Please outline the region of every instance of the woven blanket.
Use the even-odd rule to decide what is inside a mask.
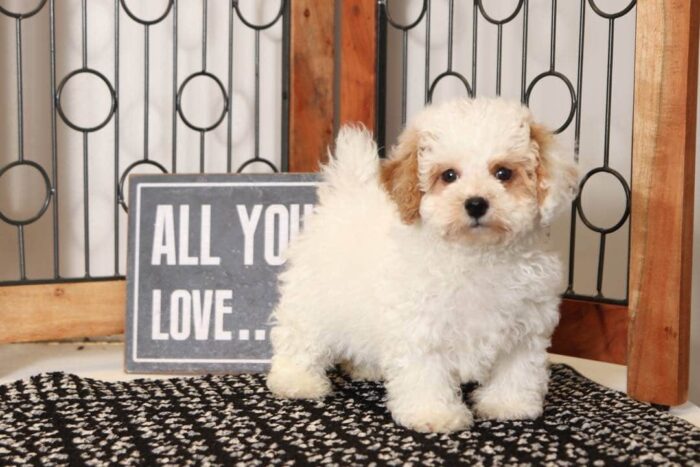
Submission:
[[[477,419],[471,430],[450,434],[420,434],[395,425],[387,411],[382,383],[352,382],[340,374],[334,374],[335,393],[321,401],[294,401],[275,399],[264,386],[264,375],[212,376],[108,383],[61,373],[44,374],[0,387],[0,465],[244,465],[461,465],[558,464],[563,465],[670,464],[696,465],[700,463],[700,430],[654,407],[631,400],[623,394],[595,384],[565,365],[553,365],[544,415],[537,420],[501,422]],[[464,387],[466,401],[472,387]]]

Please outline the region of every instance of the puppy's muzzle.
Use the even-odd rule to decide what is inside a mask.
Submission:
[[[465,208],[469,216],[475,219],[478,219],[485,215],[489,207],[489,203],[485,198],[481,197],[471,197],[466,200],[465,204]]]

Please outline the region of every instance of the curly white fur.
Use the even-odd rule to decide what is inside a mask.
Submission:
[[[321,398],[332,390],[325,371],[341,361],[356,377],[384,379],[388,393],[388,407],[397,422],[414,430],[445,432],[463,429],[472,423],[472,413],[462,400],[459,383],[478,380],[480,386],[473,395],[474,409],[481,416],[498,419],[533,418],[541,414],[548,379],[546,352],[558,315],[561,268],[558,258],[541,247],[542,228],[574,195],[576,179],[573,167],[548,143],[537,141],[530,111],[516,103],[495,99],[474,99],[426,108],[408,127],[395,150],[394,160],[399,164],[407,145],[417,159],[416,183],[420,191],[420,217],[413,223],[401,218],[401,206],[381,178],[384,168],[378,159],[376,146],[367,130],[345,127],[339,132],[334,159],[325,167],[316,213],[307,220],[304,231],[288,249],[288,269],[280,276],[281,299],[273,315],[272,339],[274,354],[267,384],[277,396],[296,398]],[[464,210],[464,200],[477,194],[489,200],[490,208],[477,226]],[[511,165],[524,179],[511,186],[493,177],[493,162]],[[432,174],[447,167],[456,169],[459,179],[443,187]]]

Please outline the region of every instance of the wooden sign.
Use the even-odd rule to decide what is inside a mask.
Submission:
[[[130,372],[168,372],[191,373],[218,372],[257,372],[266,370],[271,356],[269,316],[278,299],[277,276],[284,264],[284,252],[288,244],[301,230],[305,216],[311,214],[316,198],[317,175],[310,174],[232,175],[135,175],[130,178],[126,342],[126,369]]]

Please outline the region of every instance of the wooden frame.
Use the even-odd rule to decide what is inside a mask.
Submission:
[[[631,227],[629,308],[568,300],[563,303],[561,324],[553,338],[553,351],[628,365],[628,393],[635,398],[666,405],[681,404],[687,399],[692,248],[695,133],[698,51],[698,2],[689,0],[639,0],[637,4]],[[334,102],[334,28],[341,28],[338,122],[358,121],[374,129],[377,107],[377,0],[343,0],[339,24],[334,24],[334,1],[295,0],[291,3],[290,102],[290,171],[314,171],[325,158],[332,139]],[[124,282],[106,282],[0,287],[0,342],[53,339],[119,333],[123,328]]]

